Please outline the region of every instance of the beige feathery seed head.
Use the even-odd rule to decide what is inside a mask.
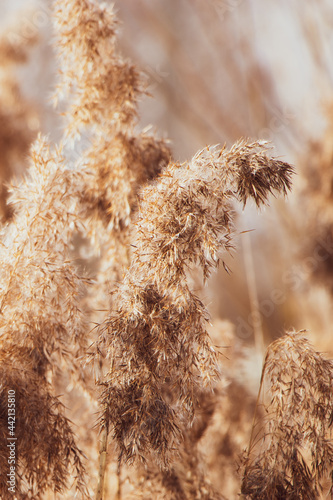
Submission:
[[[19,461],[18,468],[18,493],[30,492],[28,498],[39,498],[48,487],[60,492],[67,488],[70,472],[77,476],[77,489],[87,498],[84,482],[84,468],[80,452],[76,444],[73,432],[60,401],[52,392],[52,386],[48,381],[53,373],[58,375],[60,366],[65,366],[69,373],[78,371],[77,357],[84,349],[85,320],[79,305],[83,281],[78,277],[72,264],[68,259],[68,248],[71,236],[78,224],[76,213],[80,188],[80,174],[66,168],[60,151],[52,151],[45,138],[39,137],[31,151],[31,165],[24,180],[11,188],[11,201],[15,206],[15,215],[11,223],[2,230],[2,243],[0,247],[0,330],[1,334],[0,353],[2,368],[6,372],[1,389],[3,402],[7,390],[15,390],[17,397],[17,410],[19,417],[17,429]],[[6,424],[4,419],[1,423],[3,429]],[[0,444],[1,450],[6,448]]]
[[[90,498],[85,485],[86,478],[82,452],[77,448],[71,422],[64,416],[65,410],[57,397],[53,396],[51,387],[42,381],[32,365],[33,361],[30,357],[30,353],[16,350],[17,360],[6,360],[6,346],[1,343],[0,350],[1,365],[0,370],[1,383],[0,388],[1,413],[0,422],[0,494],[3,499],[8,498],[8,476],[2,472],[8,470],[8,416],[7,412],[8,390],[15,392],[15,409],[17,417],[15,423],[15,455],[18,459],[16,463],[15,488],[15,497],[38,500],[44,498],[44,493],[51,488],[56,492],[63,493],[69,486],[69,472],[72,472],[76,487],[82,498]]]
[[[249,499],[277,500],[281,498],[301,498],[307,500],[318,498],[323,489],[323,480],[329,480],[332,493],[332,474],[333,452],[332,444],[333,402],[332,394],[333,380],[333,362],[314,350],[302,331],[289,333],[271,344],[268,349],[262,372],[261,395],[266,386],[270,396],[264,404],[265,414],[264,428],[259,434],[258,421],[254,422],[253,432],[245,465],[242,487],[242,493]]]
[[[132,221],[137,205],[137,193],[140,187],[159,174],[168,163],[170,159],[170,152],[165,141],[145,134],[131,135],[120,133],[113,136],[112,132],[104,137],[97,136],[94,140],[90,149],[85,152],[86,162],[84,170],[87,174],[85,188],[82,192],[81,201],[81,215],[86,221],[86,226],[95,247],[101,255],[99,272],[97,276],[98,286],[94,293],[95,300],[100,294],[103,304],[105,295],[109,295],[109,289],[113,287],[115,282],[121,280],[125,269],[128,267],[130,259]]]
[[[169,469],[162,469],[153,461],[144,466],[139,466],[137,470],[138,478],[136,489],[134,494],[129,496],[128,500],[152,498],[159,500],[190,500],[197,498],[208,500],[226,500],[225,496],[215,487],[209,481],[204,457],[200,452],[198,448],[199,443],[209,426],[216,407],[216,396],[211,392],[198,394],[198,399],[200,402],[200,413],[197,417],[192,428],[186,429],[179,451],[178,456],[175,456]]]
[[[71,95],[71,106],[68,114],[69,120],[67,131],[69,135],[74,137],[91,124],[100,126],[111,125],[117,130],[133,124],[137,114],[136,107],[138,96],[144,92],[143,79],[134,66],[115,54],[115,36],[117,24],[113,11],[109,7],[87,0],[60,0],[55,3],[55,10],[56,28],[58,33],[57,46],[62,63],[61,76],[61,81],[58,87],[58,95]]]
[[[162,173],[156,183],[142,190],[138,209],[136,247],[130,268],[114,295],[114,307],[109,318],[100,326],[100,338],[97,345],[98,350],[105,350],[112,364],[105,381],[106,386],[102,399],[103,408],[102,425],[110,424],[118,444],[121,459],[132,460],[152,454],[163,464],[167,464],[179,438],[182,421],[192,422],[197,390],[203,386],[209,386],[218,376],[216,353],[211,344],[205,325],[208,315],[204,305],[187,287],[186,268],[198,263],[207,279],[212,268],[218,266],[220,249],[230,250],[231,242],[232,214],[229,200],[236,197],[244,203],[252,196],[258,205],[267,201],[268,194],[275,191],[285,193],[290,186],[292,168],[289,164],[267,157],[265,145],[242,141],[229,149],[208,148],[198,153],[189,164],[180,165],[171,163]],[[169,392],[164,390],[167,386],[173,389]]]
[[[0,304],[1,310],[0,327],[6,330],[3,334],[3,340],[8,334],[18,345],[22,343],[31,343],[31,349],[36,350],[47,365],[47,357],[56,352],[61,356],[62,346],[65,353],[68,349],[66,339],[80,343],[82,328],[78,303],[80,286],[80,281],[66,256],[71,235],[79,223],[76,215],[78,202],[77,195],[80,190],[80,174],[67,169],[59,152],[51,152],[45,139],[39,138],[34,145],[31,152],[31,166],[26,177],[22,183],[11,188],[12,192],[10,202],[15,206],[16,216],[12,224],[4,231],[2,244],[0,248],[1,258],[1,275],[2,279]],[[40,334],[35,336],[36,324]],[[5,328],[5,324],[10,324],[11,328]],[[33,330],[29,334],[29,324]],[[12,308],[15,303],[15,315]],[[38,348],[35,342],[43,346]],[[19,296],[21,301],[16,301]]]
[[[169,162],[171,154],[165,141],[144,133],[134,133],[133,129],[136,122],[138,101],[145,90],[142,76],[135,67],[121,57],[116,50],[116,32],[118,23],[111,7],[92,1],[67,0],[55,2],[58,57],[61,67],[58,94],[69,96],[70,104],[67,114],[68,119],[67,136],[77,137],[76,145],[82,149],[78,166],[85,174],[85,185],[82,191],[80,216],[86,220],[88,231],[97,253],[103,255],[100,272],[97,277],[98,285],[95,298],[122,276],[123,271],[129,264],[129,235],[132,217],[140,187],[157,175]]]
[[[86,153],[86,168],[91,170],[91,182],[86,188],[82,196],[83,209],[87,211],[86,217],[92,217],[94,222],[99,219],[103,222],[104,228],[113,231],[122,231],[130,225],[133,213],[137,200],[137,192],[140,186],[145,184],[160,173],[170,160],[170,152],[164,140],[143,134],[135,136],[118,133],[112,138],[112,133],[105,136],[99,136],[94,139],[91,147]]]

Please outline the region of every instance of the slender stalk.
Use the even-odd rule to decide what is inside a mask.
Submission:
[[[121,472],[122,466],[121,468],[121,463],[122,462],[118,461],[117,471],[118,485],[117,496],[117,500],[121,500],[122,496],[122,489]]]
[[[107,421],[101,433],[99,461],[99,467],[98,480],[96,494],[96,500],[103,500],[104,485],[104,481],[106,472],[107,460],[107,453],[108,435],[109,427]]]
[[[258,354],[262,357],[264,353],[264,338],[262,320],[259,305],[256,279],[251,241],[250,233],[246,232],[243,235],[243,239],[244,259],[246,276],[251,309],[253,326],[255,347]]]
[[[262,392],[265,373],[267,361],[267,355],[269,354],[266,354],[265,360],[263,365],[259,389],[256,401],[254,413],[252,421],[251,433],[245,461],[246,465],[245,469],[247,469],[250,457],[250,454],[252,450],[254,442],[254,433],[255,425],[257,420],[257,416],[260,399]]]

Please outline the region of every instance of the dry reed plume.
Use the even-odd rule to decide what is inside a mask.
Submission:
[[[330,482],[330,492],[332,496],[332,469],[333,459],[332,436],[333,408],[332,392],[333,376],[333,362],[314,350],[302,332],[288,334],[274,342],[268,349],[263,368],[259,397],[265,398],[264,389],[267,382],[268,400],[264,403],[265,415],[265,424],[262,434],[258,425],[258,420],[254,422],[248,456],[245,463],[242,491],[246,498],[263,500],[294,499],[312,499],[319,498],[326,480]]]
[[[129,265],[129,240],[128,230],[136,200],[137,192],[140,186],[157,175],[170,159],[170,152],[164,141],[144,132],[138,133],[134,130],[137,119],[137,106],[141,95],[145,93],[145,83],[143,77],[133,64],[121,57],[116,50],[116,37],[117,21],[112,10],[95,2],[71,0],[55,2],[56,29],[58,33],[57,42],[58,55],[61,63],[61,77],[57,92],[57,99],[69,98],[70,106],[66,113],[67,121],[66,136],[76,138],[75,148],[80,151],[78,168],[82,169],[82,163],[87,174],[84,188],[82,192],[82,217],[86,219],[89,233],[103,257],[98,281],[100,287],[121,278],[123,268]]]
[[[15,207],[15,215],[12,222],[2,230],[0,300],[1,360],[4,377],[1,391],[4,399],[9,390],[15,390],[17,401],[17,452],[19,457],[16,491],[20,498],[39,498],[48,487],[60,492],[67,485],[68,473],[74,468],[78,489],[84,494],[85,489],[83,484],[84,470],[80,452],[76,446],[73,432],[60,403],[52,388],[52,375],[64,369],[75,372],[77,353],[82,350],[85,323],[79,307],[80,280],[71,264],[66,258],[70,236],[78,222],[75,207],[77,200],[76,190],[80,185],[80,175],[67,169],[59,152],[51,152],[46,141],[39,137],[31,152],[31,165],[24,181],[12,189],[10,201]],[[7,417],[3,406],[1,451],[6,450]],[[4,480],[1,484],[2,496],[8,494],[8,486]]]
[[[198,389],[208,386],[217,376],[216,352],[210,342],[205,326],[208,316],[204,306],[188,287],[186,273],[188,267],[197,263],[202,269],[205,280],[209,276],[210,270],[218,265],[220,248],[229,250],[231,245],[232,217],[230,202],[235,197],[245,204],[248,198],[253,197],[258,206],[266,201],[269,193],[273,191],[285,193],[290,186],[291,167],[286,163],[267,157],[267,144],[239,142],[228,151],[224,148],[208,148],[198,153],[189,164],[180,165],[171,163],[160,176],[157,183],[141,191],[136,224],[135,252],[128,272],[113,297],[114,309],[100,327],[101,337],[98,343],[99,349],[106,348],[111,365],[107,378],[102,403],[105,408],[102,421],[103,425],[111,425],[123,459],[143,458],[152,452],[161,463],[168,463],[169,456],[179,438],[179,428],[183,419],[191,422],[193,418],[193,407]],[[165,386],[170,388],[164,395]]]

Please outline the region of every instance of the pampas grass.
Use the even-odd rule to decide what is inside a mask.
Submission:
[[[314,350],[303,332],[286,334],[268,346],[257,402],[246,380],[240,381],[245,349],[231,323],[210,322],[209,303],[201,285],[194,285],[193,273],[200,269],[202,285],[220,265],[230,274],[229,259],[237,247],[237,206],[267,207],[273,197],[289,195],[295,168],[273,154],[270,141],[242,138],[228,145],[203,146],[190,160],[183,163],[173,158],[169,142],[139,125],[139,101],[148,94],[147,80],[138,68],[121,54],[117,45],[119,22],[113,8],[96,0],[58,0],[54,2],[55,47],[59,69],[54,101],[65,122],[58,143],[39,133],[28,154],[29,167],[23,177],[13,180],[3,201],[4,223],[1,227],[0,264],[0,492],[2,498],[9,498],[7,481],[8,395],[15,393],[16,414],[15,499],[82,498],[129,500],[136,498],[222,500],[240,494],[249,499],[314,498],[331,489],[332,362]],[[25,61],[27,47],[15,47],[0,40],[5,65]],[[31,136],[17,127],[17,156],[27,150]],[[17,115],[14,107],[6,109],[9,119],[22,125],[28,114]],[[248,443],[248,450],[237,476],[238,455]],[[3,159],[12,167],[12,156],[4,148]],[[256,406],[252,435],[249,415]],[[253,308],[259,307],[259,299],[253,296]]]

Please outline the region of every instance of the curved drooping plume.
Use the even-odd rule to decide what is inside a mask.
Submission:
[[[333,362],[314,350],[302,331],[287,334],[271,344],[268,349],[263,368],[259,396],[264,398],[265,416],[264,427],[260,437],[258,425],[260,422],[256,419],[252,436],[259,435],[260,439],[251,439],[248,456],[245,462],[245,469],[242,486],[242,493],[249,499],[277,500],[281,498],[300,498],[308,500],[320,497],[324,485],[332,490],[332,473],[333,453],[331,441],[332,436],[333,408],[332,388],[333,384]],[[264,381],[269,393],[269,400],[265,401],[265,396],[262,392]]]
[[[102,425],[110,425],[118,444],[121,458],[128,460],[152,454],[165,464],[179,437],[179,428],[184,419],[192,420],[197,389],[209,385],[217,376],[216,352],[211,344],[205,324],[209,317],[204,305],[189,288],[185,270],[193,264],[199,264],[206,279],[212,268],[218,266],[220,249],[230,250],[232,223],[231,199],[235,198],[244,203],[252,197],[258,206],[266,202],[269,193],[280,192],[285,194],[290,187],[292,168],[289,164],[267,156],[267,143],[241,141],[228,150],[224,148],[208,148],[198,153],[190,163],[181,165],[171,163],[160,176],[156,183],[143,189],[140,195],[136,228],[135,252],[129,269],[113,298],[115,306],[110,315],[100,327],[98,349],[106,351],[110,361],[110,369],[106,379],[102,404],[104,409]]]

